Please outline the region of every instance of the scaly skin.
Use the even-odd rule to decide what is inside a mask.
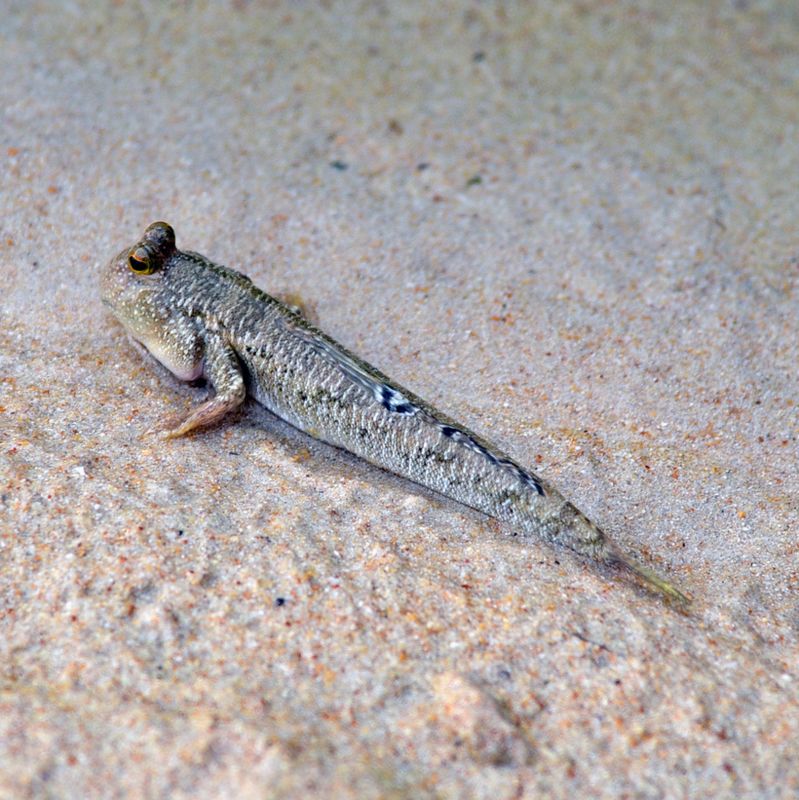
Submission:
[[[214,397],[197,407],[178,427],[166,433],[172,438],[217,421],[244,401],[247,392],[273,413],[314,437],[351,452],[380,467],[422,485],[506,523],[518,534],[533,535],[599,562],[623,565],[670,599],[687,604],[689,599],[661,578],[631,560],[606,538],[602,531],[546,481],[513,461],[506,454],[397,384],[309,323],[295,310],[257,288],[246,276],[214,263],[199,254],[177,250],[173,229],[162,221],[150,225],[139,242],[112,259],[101,276],[102,299],[134,338],[178,377],[188,381],[204,375],[215,389]]]

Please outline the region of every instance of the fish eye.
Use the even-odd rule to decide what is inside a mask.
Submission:
[[[128,255],[128,264],[131,270],[137,274],[144,275],[152,274],[156,270],[156,265],[148,252],[143,248],[136,248]]]

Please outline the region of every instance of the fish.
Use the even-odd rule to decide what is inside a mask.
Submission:
[[[517,536],[535,537],[598,564],[620,567],[668,600],[687,608],[692,598],[621,550],[602,530],[546,480],[461,423],[442,412],[347,349],[308,320],[301,310],[262,291],[245,274],[221,265],[196,252],[177,249],[174,228],[160,220],[148,226],[139,240],[111,259],[100,275],[101,298],[135,341],[178,378],[186,382],[205,377],[215,393],[164,434],[169,440],[216,423],[243,403],[248,396],[285,421],[313,437],[358,456],[368,462],[502,522]]]

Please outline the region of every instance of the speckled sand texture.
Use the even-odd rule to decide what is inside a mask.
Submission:
[[[799,9],[793,2],[323,2],[7,2],[0,14],[0,798],[619,798],[796,797],[799,792],[799,179]],[[299,295],[326,330],[400,381],[544,474],[622,545],[696,597],[684,616],[622,577],[508,532],[482,517],[304,437],[252,405],[206,434],[166,444],[154,432],[205,396],[142,359],[98,300],[97,270],[156,218],[174,224],[180,245],[245,271],[268,292]]]

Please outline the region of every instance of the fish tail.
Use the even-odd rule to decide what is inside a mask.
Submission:
[[[657,591],[665,597],[678,603],[686,608],[691,604],[692,598],[680,591],[670,583],[648,568],[642,565],[614,546],[610,547],[609,558],[610,563],[617,563],[639,578],[650,587]]]

